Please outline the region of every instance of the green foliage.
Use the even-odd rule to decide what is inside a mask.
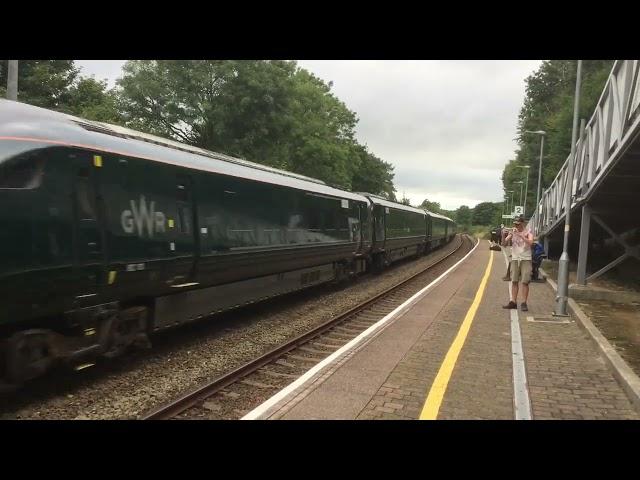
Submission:
[[[461,228],[466,228],[468,229],[471,224],[472,215],[472,211],[467,205],[462,205],[455,211],[455,215],[454,219],[457,224],[461,226]]]
[[[443,214],[443,210],[442,210],[439,202],[432,202],[427,199],[425,199],[419,207],[427,210],[434,213]]]
[[[45,108],[58,110],[69,101],[69,88],[77,78],[78,70],[74,65],[73,60],[20,60],[18,72],[18,100],[27,103]],[[7,86],[7,60],[0,60],[0,85]]]
[[[526,96],[519,115],[518,124],[519,148],[514,159],[505,166],[502,177],[505,192],[514,189],[513,182],[519,180],[525,180],[526,171],[515,166],[530,166],[529,186],[526,198],[526,207],[527,217],[533,211],[536,198],[540,148],[540,136],[524,133],[528,130],[532,131],[543,130],[547,132],[545,140],[542,176],[542,191],[549,186],[570,153],[577,61],[552,60],[543,62],[539,69],[526,79]],[[583,65],[580,108],[580,117],[588,121],[594,110],[613,65],[613,60],[584,60]],[[518,192],[513,197],[519,196],[519,186],[515,185]]]
[[[393,184],[393,166],[389,163],[383,161],[372,153],[370,153],[366,147],[358,144],[353,144],[353,154],[358,156],[358,166],[352,178],[352,190],[359,192],[366,192],[382,196],[391,200],[395,201],[395,188]]]
[[[94,78],[81,78],[68,89],[68,102],[64,106],[64,110],[69,113],[86,119],[100,121],[110,123],[121,123],[122,119],[117,107],[117,99],[115,93],[107,90],[107,81],[99,81]]]
[[[467,230],[469,234],[473,236],[474,237],[482,239],[490,239],[490,228],[484,225],[473,225]]]
[[[473,225],[484,226],[494,226],[503,222],[501,216],[502,216],[503,204],[499,202],[483,202],[476,205],[472,210],[472,217],[471,222]]]
[[[118,82],[120,89],[120,107],[129,126],[212,150],[221,152],[321,179],[339,187],[379,194],[391,198],[394,192],[392,167],[370,153],[354,139],[354,131],[357,120],[356,115],[331,93],[328,85],[291,61],[150,61],[128,61],[124,67],[124,75]]]

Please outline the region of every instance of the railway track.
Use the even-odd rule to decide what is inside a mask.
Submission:
[[[390,312],[424,286],[424,276],[430,274],[433,269],[457,253],[467,244],[469,251],[474,242],[467,235],[457,237],[459,243],[455,249],[428,265],[424,269],[405,280],[332,319],[222,376],[143,414],[138,418],[146,420],[185,419],[229,419],[238,418],[293,381]]]

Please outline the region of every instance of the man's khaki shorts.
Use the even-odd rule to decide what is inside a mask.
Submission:
[[[517,282],[519,281],[524,284],[529,284],[531,280],[532,270],[532,260],[512,260],[510,266],[510,273],[512,282]]]

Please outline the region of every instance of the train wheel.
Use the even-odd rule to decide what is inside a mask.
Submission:
[[[44,374],[53,364],[55,359],[51,343],[49,332],[45,330],[28,330],[26,331],[18,332],[9,338],[6,343],[4,351],[5,355],[5,376],[10,383],[20,384]]]
[[[372,266],[372,270],[374,274],[375,274],[379,273],[383,271],[385,267],[385,259],[383,254],[379,253],[373,256]]]

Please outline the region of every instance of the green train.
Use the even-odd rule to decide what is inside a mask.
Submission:
[[[371,269],[380,269],[400,259],[425,253],[451,240],[457,229],[451,219],[364,193],[349,193],[313,179],[112,125],[95,122],[15,102],[0,99],[0,363],[0,384],[17,385],[40,375],[59,363],[75,364],[99,357],[114,357],[134,345],[148,345],[151,333],[253,302],[325,282],[341,281]]]

